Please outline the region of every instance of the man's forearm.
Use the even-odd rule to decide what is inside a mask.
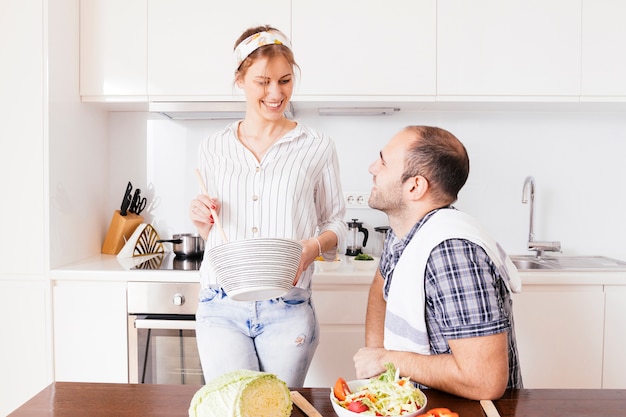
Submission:
[[[506,332],[496,335],[462,339],[451,341],[452,353],[448,354],[423,355],[410,352],[390,351],[386,350],[375,357],[381,363],[375,364],[380,367],[387,362],[392,362],[400,370],[401,376],[406,376],[429,387],[452,393],[459,396],[472,399],[496,399],[502,395],[506,387],[508,379],[508,365]]]

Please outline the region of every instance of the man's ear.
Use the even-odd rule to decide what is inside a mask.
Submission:
[[[429,185],[428,180],[424,177],[419,175],[408,181],[411,185],[409,190],[411,197],[412,201],[423,199],[429,189]]]

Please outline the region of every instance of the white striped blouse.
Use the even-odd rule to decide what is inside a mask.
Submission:
[[[271,146],[259,162],[250,151],[242,145],[237,136],[238,120],[200,143],[199,167],[211,197],[219,201],[221,205],[219,216],[226,235],[230,241],[263,237],[289,238],[299,240],[308,239],[329,230],[336,234],[341,245],[348,230],[344,221],[345,209],[337,155],[334,143],[330,137],[299,124]],[[206,250],[222,243],[221,236],[215,227],[210,231],[206,244]],[[217,282],[204,262],[201,269],[201,280],[203,287]],[[298,287],[309,288],[313,269],[313,265],[299,278]],[[334,257],[335,248],[328,255]]]

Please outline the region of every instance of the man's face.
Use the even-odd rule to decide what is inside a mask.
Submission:
[[[404,171],[404,165],[406,151],[410,143],[414,142],[414,135],[410,132],[403,130],[394,136],[381,151],[378,159],[370,165],[368,172],[373,175],[373,184],[368,202],[370,207],[388,213],[398,211],[404,207],[404,184],[401,183],[401,178]]]

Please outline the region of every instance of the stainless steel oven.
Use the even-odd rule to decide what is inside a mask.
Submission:
[[[200,287],[200,283],[148,282],[129,282],[127,289],[129,382],[134,383],[178,384],[204,384],[195,335],[195,314],[198,303],[197,298]]]

